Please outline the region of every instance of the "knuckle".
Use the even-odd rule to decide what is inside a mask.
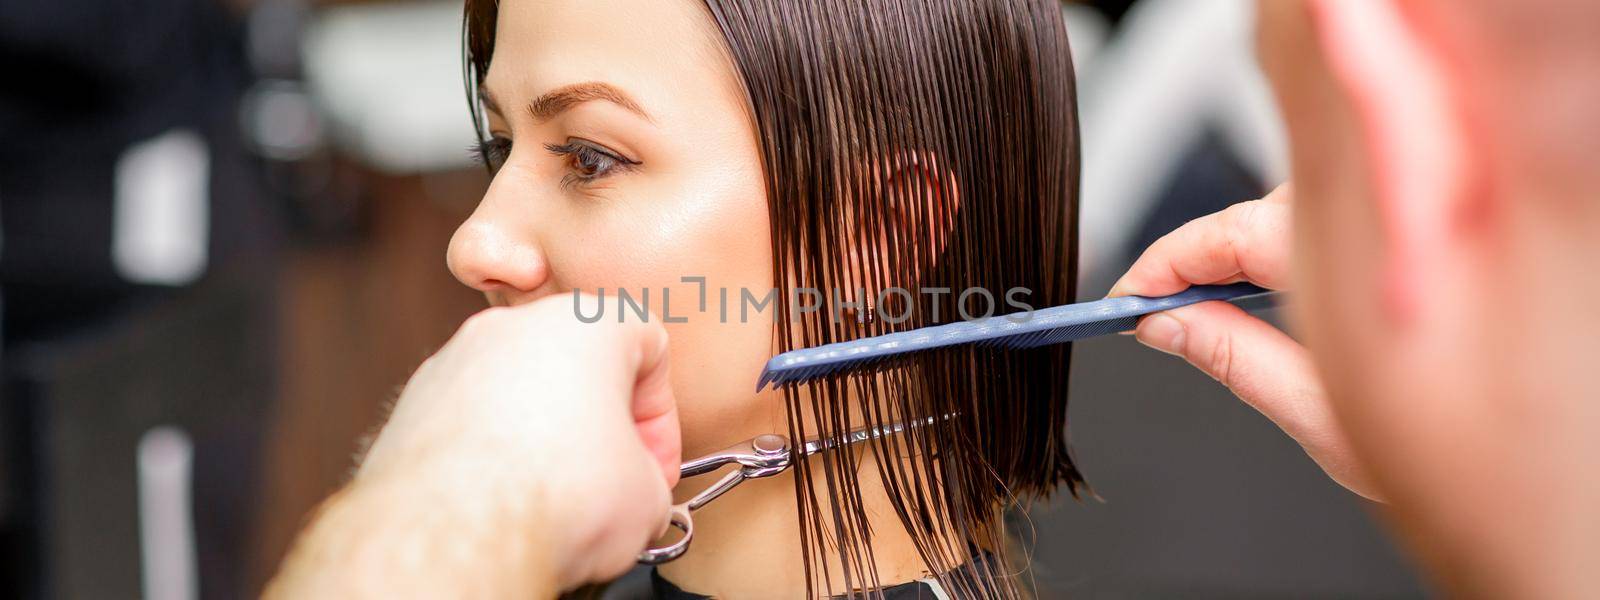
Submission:
[[[473,314],[464,320],[460,329],[463,333],[474,332],[492,328],[496,322],[500,320],[504,313],[504,309],[497,307],[490,307]]]
[[[1273,257],[1281,253],[1281,249],[1275,247],[1275,232],[1281,229],[1285,215],[1281,206],[1272,205],[1263,200],[1254,200],[1233,205],[1228,210],[1228,218],[1225,223],[1227,244],[1233,260],[1247,277],[1271,276]]]
[[[666,335],[666,329],[659,319],[653,319],[650,321],[640,323],[640,327],[643,334],[652,340]]]
[[[530,311],[558,315],[570,313],[574,307],[591,307],[595,301],[592,296],[585,294],[574,295],[564,294],[553,294],[534,301],[530,306]]]
[[[1232,335],[1219,335],[1212,341],[1208,360],[1209,366],[1208,370],[1215,379],[1230,389],[1234,387],[1233,377],[1235,352]]]
[[[1225,210],[1223,223],[1225,227],[1228,239],[1238,244],[1251,238],[1253,229],[1258,225],[1257,221],[1260,215],[1260,200],[1255,200],[1233,204]]]

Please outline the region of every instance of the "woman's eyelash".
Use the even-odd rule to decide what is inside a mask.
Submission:
[[[590,182],[637,166],[641,162],[627,158],[616,152],[587,140],[570,139],[564,144],[547,144],[546,149],[552,153],[566,159],[570,172],[562,178],[562,186],[568,186]]]
[[[546,144],[546,150],[566,160],[568,171],[561,182],[564,187],[594,181],[618,172],[638,166],[641,162],[627,158],[616,152],[592,142],[574,138],[563,144]],[[495,136],[470,146],[469,151],[475,162],[485,165],[491,174],[497,172],[508,159],[512,148],[511,139]]]
[[[511,150],[511,141],[506,138],[497,136],[478,142],[469,148],[469,152],[475,161],[485,166],[492,173],[497,172],[508,158]]]

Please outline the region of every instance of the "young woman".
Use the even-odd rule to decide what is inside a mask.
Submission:
[[[475,213],[459,229],[448,251],[452,272],[500,306],[578,291],[607,296],[605,318],[637,318],[616,297],[622,292],[666,321],[686,458],[765,433],[831,438],[851,429],[932,418],[933,425],[804,461],[789,475],[749,482],[696,514],[696,540],[687,555],[658,569],[657,592],[735,597],[810,596],[922,590],[935,585],[958,597],[1019,595],[1025,557],[1008,556],[1000,515],[1009,504],[1082,484],[1065,442],[1068,348],[951,351],[790,389],[751,393],[761,368],[775,352],[1074,299],[1078,147],[1072,67],[1058,4],[1050,0],[927,1],[635,0],[582,1],[467,0],[468,87],[493,183]],[[679,485],[679,501],[705,483]]]

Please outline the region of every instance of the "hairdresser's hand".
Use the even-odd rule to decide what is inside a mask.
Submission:
[[[1273,326],[1226,302],[1207,302],[1151,315],[1141,320],[1135,334],[1144,345],[1182,357],[1224,385],[1283,429],[1339,484],[1370,499],[1377,499],[1366,475],[1362,471],[1335,416],[1306,349]],[[1177,293],[1193,285],[1248,281],[1270,289],[1283,289],[1289,280],[1291,190],[1287,184],[1260,200],[1242,203],[1189,222],[1151,245],[1112,289],[1111,296],[1160,296]]]
[[[488,309],[470,318],[439,352],[427,360],[411,378],[351,484],[330,502],[297,547],[273,588],[283,597],[462,597],[542,597],[586,583],[614,579],[634,564],[634,557],[664,528],[680,461],[679,423],[668,379],[666,334],[657,323],[579,322],[574,316],[573,296],[564,294],[519,307]],[[291,577],[297,569],[313,576]]]

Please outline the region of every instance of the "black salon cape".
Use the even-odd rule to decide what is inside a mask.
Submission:
[[[941,597],[928,583],[921,581],[914,581],[883,588],[881,591],[883,600],[936,600]],[[659,575],[657,571],[651,570],[651,584],[652,598],[659,600],[708,600],[712,597],[685,591]]]
[[[879,590],[883,600],[938,600],[952,597],[947,590],[942,594],[927,580],[918,580],[890,586]],[[651,598],[658,600],[708,600],[712,597],[686,591],[661,576],[657,569],[650,569]],[[960,578],[969,577],[980,573],[993,563],[993,555],[986,552],[979,552],[966,564],[952,571],[951,575]],[[988,578],[978,577],[974,583],[982,586]]]

